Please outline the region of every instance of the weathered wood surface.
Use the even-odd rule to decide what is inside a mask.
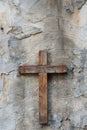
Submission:
[[[47,83],[47,73],[59,73],[64,74],[62,73],[67,73],[67,69],[66,65],[59,65],[53,66],[47,65],[47,51],[45,50],[41,51],[39,53],[39,65],[25,66],[19,66],[19,73],[24,75],[25,74],[33,74],[38,73],[39,75],[39,120],[40,124],[47,124],[48,122],[48,101],[47,97],[48,95],[47,90],[48,92]]]
[[[43,72],[41,73],[39,73],[39,120],[40,124],[47,124],[48,120],[48,103],[47,94],[48,96],[47,91],[48,91],[47,88],[48,90],[47,85],[47,73]],[[47,52],[45,49],[44,51],[40,51],[39,54],[39,64],[42,65],[47,65]]]
[[[67,67],[63,65],[52,66],[48,65],[40,65],[36,66],[38,65],[34,66],[33,65],[31,66],[20,66],[19,68],[19,72],[22,74],[28,74],[32,73],[30,74],[37,73],[66,73],[67,71]]]

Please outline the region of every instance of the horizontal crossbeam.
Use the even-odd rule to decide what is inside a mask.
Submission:
[[[67,67],[64,65],[53,66],[47,65],[42,66],[44,65],[39,65],[37,66],[20,66],[19,69],[19,73],[22,74],[28,74],[41,73],[67,73]]]

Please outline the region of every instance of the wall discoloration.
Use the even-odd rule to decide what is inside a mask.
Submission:
[[[87,0],[69,0],[71,1],[67,0],[64,0],[64,4],[66,11],[70,12],[68,13],[73,13],[75,8],[77,8],[79,10],[84,6]]]
[[[3,73],[2,72],[1,77],[3,81],[3,87],[1,97],[0,102],[6,102],[7,101],[8,91],[9,82],[7,78],[7,75]]]
[[[74,11],[74,12],[72,17],[74,18],[72,18],[75,23],[75,24],[79,25],[79,18],[80,20],[79,15],[79,11],[76,7]]]

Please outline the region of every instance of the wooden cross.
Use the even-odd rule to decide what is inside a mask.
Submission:
[[[38,73],[39,75],[39,120],[40,124],[47,124],[48,122],[48,105],[47,94],[48,96],[47,91],[47,73],[66,73],[67,71],[67,67],[64,65],[58,65],[54,66],[50,65],[47,65],[47,51],[45,50],[43,50],[39,52],[39,65],[25,66],[19,66],[19,73],[24,75],[25,74],[31,74]]]

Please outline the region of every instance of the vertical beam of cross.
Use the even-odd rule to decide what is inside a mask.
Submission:
[[[48,95],[47,92],[47,73],[43,72],[45,73],[39,73],[39,120],[40,124],[47,124],[48,120],[48,108],[47,95]],[[39,65],[47,65],[47,52],[45,49],[44,51],[40,51],[39,54]]]

